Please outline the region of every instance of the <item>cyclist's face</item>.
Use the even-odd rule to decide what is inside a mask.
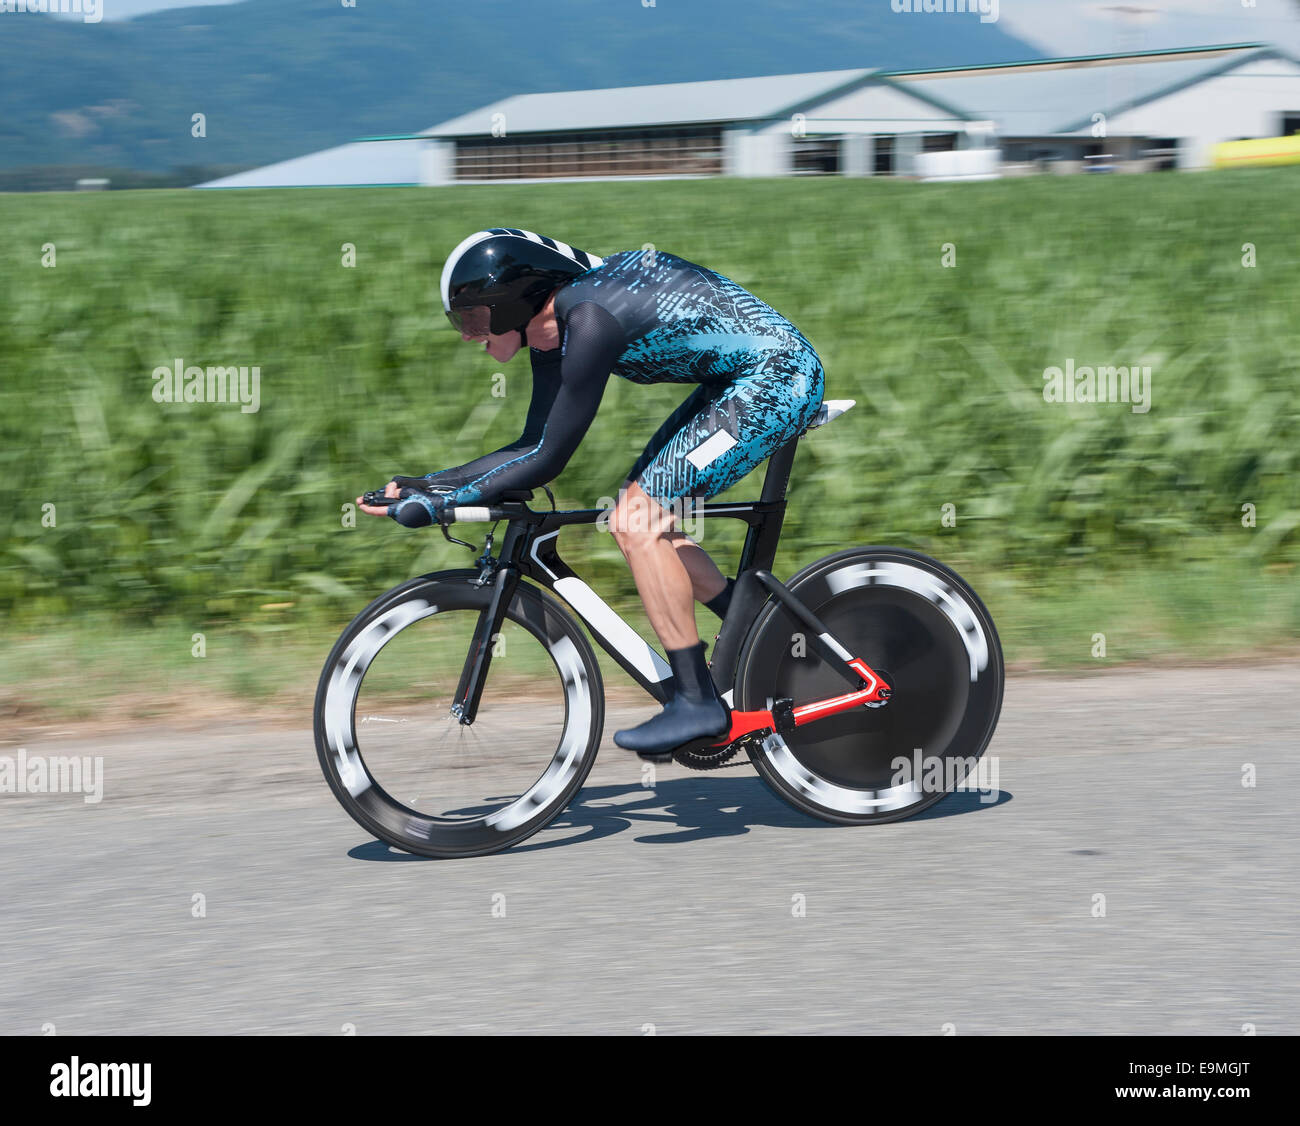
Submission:
[[[460,329],[463,341],[483,344],[487,353],[502,364],[512,358],[522,346],[522,335],[517,329],[498,336],[490,332],[491,311],[486,307],[472,307],[459,311],[453,319]]]
[[[482,343],[489,355],[500,363],[504,363],[510,360],[520,349],[522,345],[522,338],[520,332],[515,329],[505,334],[499,335],[488,333],[473,335],[462,332],[462,339],[468,342]]]

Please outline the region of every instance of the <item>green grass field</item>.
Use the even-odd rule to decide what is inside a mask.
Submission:
[[[0,673],[27,700],[66,700],[66,660],[90,669],[190,671],[189,635],[240,639],[242,670],[207,674],[203,690],[253,694],[254,672],[319,665],[332,634],[375,593],[413,574],[469,560],[439,536],[365,518],[345,528],[342,506],[395,473],[416,474],[460,463],[518,437],[530,391],[525,356],[502,369],[446,326],[436,292],[443,257],[468,231],[501,223],[538,229],[600,254],[652,244],[727,274],[790,317],[816,346],[828,370],[827,398],[855,398],[859,406],[802,445],[780,565],[785,574],[829,550],[857,543],[892,543],[932,553],[966,574],[990,605],[1013,663],[1092,666],[1092,634],[1107,634],[1109,659],[1206,658],[1292,644],[1300,629],[1295,563],[1300,556],[1300,246],[1300,180],[1293,169],[1218,174],[1075,177],[953,185],[848,180],[716,181],[449,188],[0,196],[4,307],[0,320],[0,458],[7,503],[1,506],[0,601],[7,617]],[[562,506],[593,506],[612,493],[643,444],[684,393],[680,386],[642,387],[614,379],[586,442],[553,487]],[[231,404],[154,402],[154,369],[182,363],[260,368],[258,411]],[[1149,410],[1122,403],[1046,403],[1043,370],[1067,365],[1151,367]],[[565,554],[623,609],[635,594],[609,536],[570,532]],[[703,540],[728,555],[736,537]],[[756,495],[757,476],[727,495]]]

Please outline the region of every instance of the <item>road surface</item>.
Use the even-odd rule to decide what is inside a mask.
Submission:
[[[51,732],[0,745],[0,754],[101,756],[103,800],[86,803],[82,794],[0,794],[4,943],[0,950],[0,1034],[122,1034],[547,1033],[943,1033],[1239,1034],[1249,1024],[1261,1035],[1300,1032],[1300,912],[1296,907],[1299,663],[1221,669],[1118,671],[1083,677],[1013,677],[996,737],[997,795],[958,793],[912,821],[871,828],[840,828],[808,819],[773,796],[748,766],[704,774],[666,766],[647,789],[639,760],[611,744],[614,728],[649,714],[647,702],[612,706],[600,758],[582,795],[560,821],[512,852],[466,861],[431,861],[393,852],[370,839],[338,807],[318,771],[309,727],[226,722],[199,729],[140,728],[133,733]]]

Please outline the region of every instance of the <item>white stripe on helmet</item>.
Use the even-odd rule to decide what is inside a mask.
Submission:
[[[578,258],[578,252],[570,245],[558,239],[550,238],[556,249],[579,265],[586,265]],[[519,228],[514,229],[535,242],[544,243],[543,237],[533,232]],[[603,259],[588,252],[584,252],[591,263],[591,269],[603,264]]]
[[[491,230],[483,230],[475,233],[467,237],[455,248],[446,261],[441,277],[441,294],[445,312],[449,312],[451,307],[449,289],[451,277],[456,264],[465,252],[472,246],[488,238],[497,237]]]

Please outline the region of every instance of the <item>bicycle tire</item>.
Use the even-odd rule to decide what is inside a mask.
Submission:
[[[989,612],[971,587],[951,569],[924,554],[904,549],[871,546],[851,549],[819,559],[786,583],[839,640],[890,683],[894,694],[884,707],[860,707],[748,745],[749,758],[765,781],[785,800],[814,817],[839,824],[878,824],[906,819],[928,809],[965,781],[988,747],[1000,715],[1005,679],[1000,641]],[[796,704],[852,690],[850,684],[805,639],[800,653],[800,623],[774,598],[762,609],[742,647],[735,680],[735,707],[745,710],[769,707],[771,700],[790,696]]]
[[[360,612],[338,638],[322,670],[314,704],[314,732],[319,763],[335,797],[354,820],[375,837],[402,851],[440,859],[486,855],[517,845],[550,823],[570,802],[589,774],[601,741],[604,718],[604,695],[600,670],[588,640],[572,616],[544,592],[523,581],[518,584],[505,617],[544,647],[563,690],[563,731],[549,759],[538,758],[537,780],[529,790],[482,817],[457,819],[427,815],[390,793],[367,765],[365,747],[357,734],[357,698],[375,657],[402,631],[424,620],[459,611],[482,612],[490,602],[492,587],[474,585],[479,572],[466,569],[427,574],[391,589]],[[480,709],[493,698],[491,669]]]

